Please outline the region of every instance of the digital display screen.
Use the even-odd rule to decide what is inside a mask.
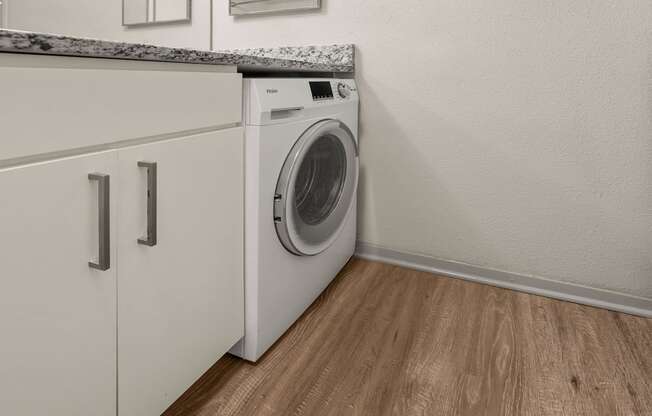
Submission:
[[[313,100],[317,100],[332,99],[333,97],[333,92],[331,87],[331,83],[328,81],[312,81],[309,82]]]

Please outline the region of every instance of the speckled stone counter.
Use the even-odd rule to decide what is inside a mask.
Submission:
[[[188,49],[163,47],[145,44],[137,44],[23,31],[0,30],[0,52],[55,55],[152,61],[221,65],[235,65],[242,71],[334,72],[341,73],[354,72],[354,45],[350,44],[338,45],[242,49],[219,51],[207,51]]]

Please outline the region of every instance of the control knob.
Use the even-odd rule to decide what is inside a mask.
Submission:
[[[349,86],[343,83],[338,83],[337,88],[339,96],[344,99],[348,98],[351,94],[351,90]]]

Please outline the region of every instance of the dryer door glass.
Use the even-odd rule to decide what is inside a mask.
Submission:
[[[274,205],[274,220],[278,236],[284,247],[295,255],[315,255],[323,251],[331,245],[343,227],[354,200],[358,177],[357,145],[349,129],[342,123],[336,120],[323,120],[310,127],[296,142],[286,160],[277,184]]]
[[[310,225],[316,225],[322,223],[334,209],[340,199],[346,176],[346,154],[343,145],[337,137],[330,135],[323,135],[311,144],[298,169],[295,185],[295,204],[299,216],[304,223]]]

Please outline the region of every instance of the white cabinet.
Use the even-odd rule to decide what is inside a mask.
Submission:
[[[118,246],[118,363],[119,415],[124,416],[159,415],[243,335],[243,224],[242,129],[239,128],[128,148],[119,152],[119,187],[120,191]],[[148,233],[148,211],[150,218],[150,234],[156,234],[156,243],[152,246],[140,243]],[[148,165],[141,162],[155,163],[155,173],[151,164],[149,173],[156,182],[156,193],[148,182]],[[148,189],[150,196],[150,205],[148,210]]]
[[[34,155],[64,152],[70,149],[87,149],[107,144],[201,129],[218,129],[241,121],[242,80],[240,74],[159,70],[141,70],[142,64],[156,64],[143,62],[131,69],[37,68],[17,66],[30,55],[0,53],[0,130],[3,139],[0,145],[0,159],[18,159]],[[79,66],[85,59],[66,58]],[[105,59],[100,61],[114,63],[123,61]],[[57,57],[39,57],[57,62]]]
[[[98,182],[89,180],[88,174],[96,172],[110,175],[111,181],[116,179],[117,155],[114,151],[0,170],[0,413],[15,416],[25,415],[78,416],[94,415],[116,415],[116,291],[115,244],[110,245],[111,268],[103,272],[89,267],[89,261],[98,261]],[[109,239],[115,241],[116,198],[110,197]]]
[[[0,353],[0,415],[99,416],[148,416],[160,413],[244,335],[243,256],[243,130],[241,126],[242,77],[233,69],[202,65],[188,65],[0,54],[0,92],[12,99],[0,100]],[[157,244],[138,244],[138,240],[155,234]],[[156,179],[147,180],[150,163],[156,163]]]
[[[1,170],[0,239],[0,336],[0,406],[3,414],[65,416],[108,415],[139,416],[160,414],[244,335],[243,261],[243,128],[233,128],[104,152]],[[156,244],[139,244],[148,237],[156,233]],[[106,260],[105,271],[90,266]],[[103,196],[108,205],[101,209]],[[101,260],[102,247],[108,249]]]

